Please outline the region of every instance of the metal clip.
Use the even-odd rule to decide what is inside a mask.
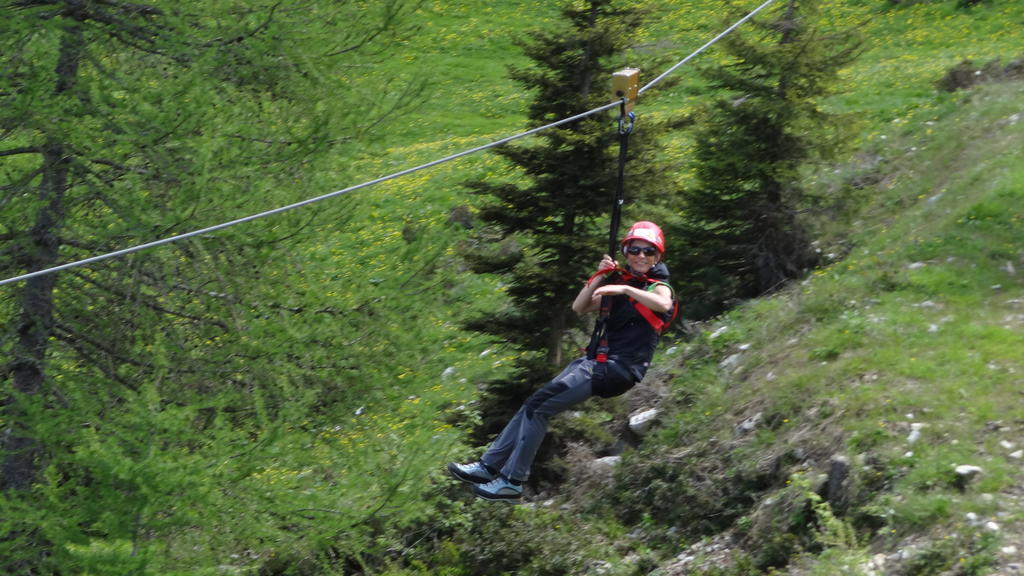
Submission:
[[[629,113],[619,115],[618,126],[619,134],[630,134],[633,128],[636,116],[634,112],[627,112]],[[628,117],[628,123],[625,121]]]

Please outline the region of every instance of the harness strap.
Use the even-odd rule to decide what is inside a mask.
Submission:
[[[603,296],[600,303],[599,316],[594,329],[591,339],[591,346],[594,342],[598,342],[595,351],[595,360],[600,363],[606,363],[609,347],[606,332],[606,326],[611,310],[611,296]],[[613,267],[599,270],[588,279],[588,284],[598,277],[618,272],[622,274],[629,274],[624,269]]]
[[[678,309],[678,304],[673,301],[673,311],[671,317],[667,322],[645,305],[631,298],[630,301],[638,312],[651,326],[660,335],[664,330],[676,317]]]
[[[606,326],[611,309],[611,296],[603,296],[601,300],[599,318],[595,325],[594,331],[591,337],[591,343],[596,341],[595,360],[600,363],[606,362],[609,349],[606,331]],[[678,303],[673,300],[673,306],[671,318],[666,322],[648,307],[633,298],[628,298],[629,301],[639,313],[659,335],[675,320],[678,310]],[[614,267],[599,270],[588,279],[588,284],[598,277],[617,272],[625,282],[636,280],[644,281],[648,286],[657,285],[665,285],[672,289],[667,283],[651,279],[645,276],[637,276],[621,268]]]
[[[588,279],[587,284],[593,281],[595,278],[616,272],[619,272],[620,274],[629,275],[629,273],[623,268],[613,267],[599,270]]]

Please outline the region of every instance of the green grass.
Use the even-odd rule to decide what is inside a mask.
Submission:
[[[917,178],[902,177],[887,187],[879,187],[866,210],[863,231],[850,236],[851,253],[778,296],[751,303],[719,320],[728,327],[726,346],[711,357],[720,359],[747,343],[743,366],[724,380],[718,371],[681,371],[674,382],[695,404],[677,416],[692,440],[723,432],[755,411],[763,411],[770,429],[754,437],[762,451],[797,441],[806,450],[833,437],[846,442],[830,449],[857,458],[879,459],[876,473],[885,479],[879,488],[862,493],[864,510],[882,510],[883,525],[868,536],[903,538],[960,522],[967,512],[992,515],[991,498],[1021,482],[1020,464],[1007,456],[1019,443],[1019,422],[1024,421],[1019,376],[1024,368],[1024,335],[1021,314],[1024,278],[1007,264],[1020,268],[1024,249],[1020,241],[1020,216],[1024,208],[1024,180],[1021,176],[1024,124],[1008,120],[1019,111],[1020,84],[984,87],[970,96],[958,96],[935,123],[912,131],[891,127],[886,145],[874,151],[887,156],[892,171],[913,170]],[[981,478],[961,492],[952,469],[959,464],[975,464],[985,470]],[[920,440],[910,443],[911,423],[920,427]],[[921,146],[912,152],[905,146],[908,139]],[[1019,519],[1023,511],[1013,510],[1009,516]],[[819,437],[807,444],[809,430]]]

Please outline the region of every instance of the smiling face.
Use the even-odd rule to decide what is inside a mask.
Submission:
[[[623,249],[628,261],[629,267],[634,273],[644,275],[660,261],[661,255],[653,244],[644,240],[634,239],[627,243]]]

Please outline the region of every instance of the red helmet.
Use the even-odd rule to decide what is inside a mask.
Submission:
[[[648,242],[655,246],[660,253],[664,254],[665,250],[664,234],[658,225],[652,222],[646,221],[638,221],[629,229],[622,241],[623,247],[630,241],[636,239],[643,240]]]

